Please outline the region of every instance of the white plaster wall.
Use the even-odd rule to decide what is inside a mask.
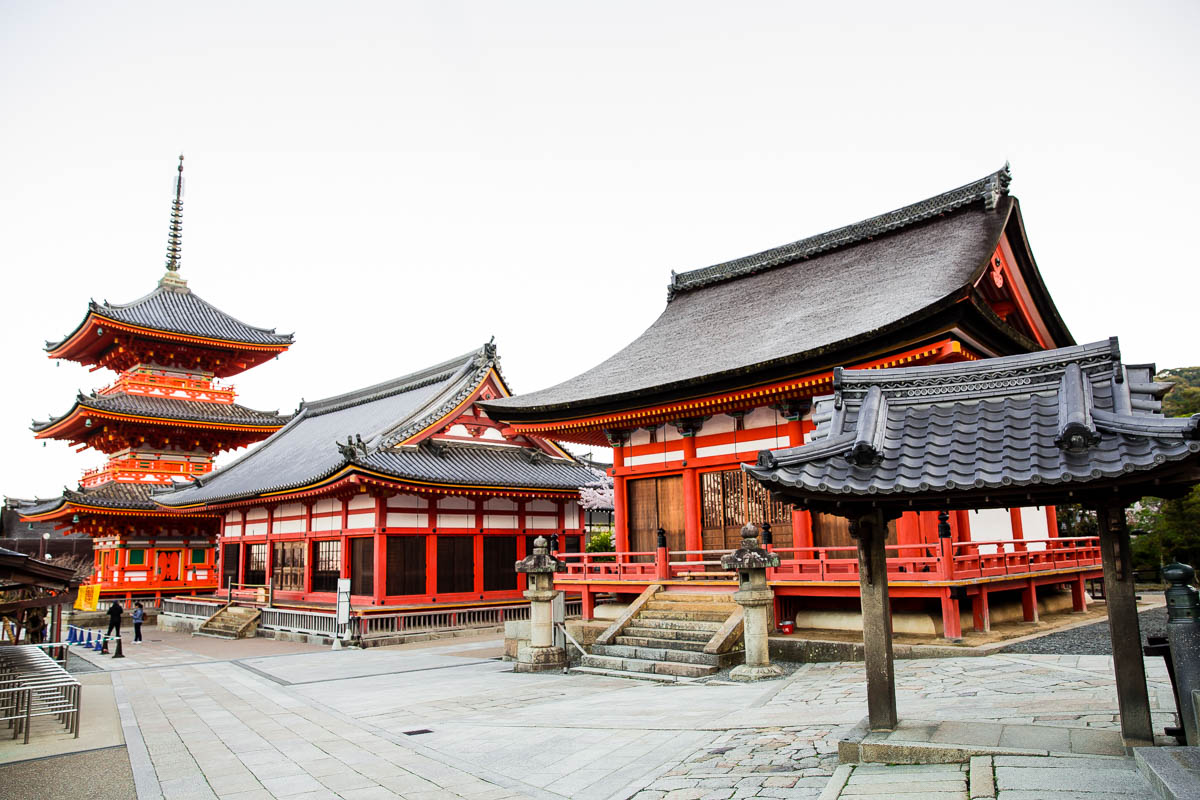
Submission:
[[[1008,540],[1013,536],[1010,516],[1007,509],[984,509],[971,511],[969,515],[970,525],[970,537],[972,542],[982,542]],[[980,547],[980,553],[997,553],[997,546],[993,545],[989,547]],[[1007,550],[1011,551],[1012,547],[1008,545]]]
[[[305,515],[305,509],[303,505],[299,503],[291,503],[280,506],[276,511],[276,517],[301,516]]]
[[[359,494],[352,497],[349,501],[348,508],[352,510],[361,509],[374,509],[376,499],[367,494]]]
[[[375,526],[375,515],[373,511],[369,513],[355,513],[347,515],[347,525],[348,529],[356,529],[369,528]]]
[[[530,512],[553,513],[557,513],[558,509],[556,504],[549,501],[539,499],[530,501],[526,506],[526,510]]]
[[[534,529],[544,529],[553,530],[558,528],[557,521],[557,517],[531,517],[527,519],[527,527]]]
[[[298,519],[296,520],[279,520],[274,522],[274,533],[301,533],[306,531],[306,524],[304,519]]]
[[[392,495],[387,500],[387,507],[392,508],[421,509],[428,507],[428,500],[420,496],[405,494]]]
[[[650,464],[664,464],[671,461],[681,461],[683,458],[683,450],[671,450],[666,452],[650,453],[626,458],[625,462],[627,466],[636,466]]]
[[[1020,511],[1024,536],[1025,540],[1044,540],[1031,542],[1028,546],[1029,551],[1043,550],[1047,547],[1044,541],[1048,536],[1048,529],[1045,508],[1031,507],[1022,507]]]
[[[568,528],[577,528],[579,524],[579,507],[577,502],[573,501],[569,501],[566,505],[565,512],[565,526]]]
[[[340,514],[331,516],[321,517],[314,516],[312,522],[312,531],[319,532],[330,531],[340,529],[341,519]]]
[[[736,422],[734,418],[728,415],[723,414],[719,414],[704,422],[698,435],[705,436],[716,434],[733,432],[736,428]]]
[[[518,519],[514,512],[510,514],[484,514],[484,526],[490,528],[513,529],[517,527]]]
[[[422,528],[428,526],[428,514],[424,513],[404,512],[389,512],[386,517],[386,523],[387,527],[418,527]]]
[[[251,509],[247,512],[246,519],[247,520],[244,531],[247,536],[263,535],[267,533],[267,509],[260,507],[256,507]]]
[[[475,524],[475,516],[472,514],[447,514],[439,513],[437,516],[437,526],[440,528],[473,528]]]
[[[317,502],[313,508],[313,513],[341,512],[341,502],[335,499],[322,499]]]
[[[517,502],[504,498],[491,498],[485,502],[484,509],[488,511],[507,512],[517,513]]]
[[[438,510],[474,510],[475,506],[474,500],[459,496],[443,497],[438,503]]]

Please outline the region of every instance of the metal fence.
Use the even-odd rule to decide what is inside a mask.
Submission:
[[[497,627],[509,620],[528,620],[530,609],[528,604],[505,606],[433,609],[416,611],[361,614],[352,617],[351,623],[364,638],[452,629]],[[332,638],[343,636],[345,628],[336,624],[334,612],[319,612],[263,608],[259,627],[264,629],[318,635]],[[566,615],[577,616],[582,613],[582,603],[578,599],[566,602]]]
[[[219,601],[201,601],[193,599],[173,598],[164,598],[162,602],[161,613],[196,619],[208,619],[225,604]]]

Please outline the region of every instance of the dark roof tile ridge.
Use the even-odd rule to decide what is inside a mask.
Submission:
[[[548,454],[538,448],[527,445],[508,445],[491,442],[482,442],[448,439],[435,439],[439,446],[445,450],[486,451],[518,455],[523,451],[535,451],[543,454],[548,461],[569,464],[578,464],[578,460]],[[418,445],[390,445],[375,448],[371,454],[379,453],[386,454],[401,454],[414,451]]]
[[[466,355],[467,359],[443,392],[388,430],[379,435],[370,445],[373,450],[391,446],[408,438],[426,428],[447,414],[464,401],[476,390],[489,372],[499,366],[495,346],[490,342]]]
[[[673,272],[668,289],[668,303],[679,293],[744,276],[860,242],[870,238],[886,234],[981,201],[989,211],[995,208],[1001,198],[1007,195],[1012,176],[1007,162],[1003,168],[980,179],[915,203],[829,231],[757,253],[714,265],[678,273]]]
[[[222,316],[246,328],[263,334],[294,341],[294,333],[278,334],[275,328],[268,328],[252,325],[222,310],[196,293],[186,286],[169,286],[160,284],[154,289],[141,297],[127,303],[111,303],[106,300],[102,303],[98,303],[93,299],[89,301],[89,309],[94,312],[103,316],[106,311],[131,309],[141,305],[162,294],[188,295],[195,301],[215,314]]]
[[[479,351],[475,350],[463,355],[429,367],[370,386],[315,401],[306,401],[302,403],[301,408],[308,411],[310,417],[330,413],[410,391],[449,379],[464,368]]]

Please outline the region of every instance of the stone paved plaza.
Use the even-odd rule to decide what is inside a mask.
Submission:
[[[921,768],[843,767],[836,786],[824,793],[838,769],[837,744],[867,713],[861,663],[804,664],[784,679],[751,685],[721,683],[657,684],[591,675],[517,674],[498,657],[501,643],[494,638],[444,640],[420,646],[341,651],[261,640],[218,642],[156,632],[121,660],[86,656],[107,673],[87,676],[110,681],[139,800],[342,798],[346,800],[465,798],[578,798],[582,800],[722,800],[747,797],[798,798],[901,794],[904,780],[931,798],[966,797],[966,769],[958,765],[927,780]],[[1107,656],[1002,655],[896,662],[901,719],[1105,730],[1117,729],[1111,661]],[[1173,699],[1161,658],[1146,661],[1157,729],[1169,720]],[[1016,787],[1005,793],[1005,772],[995,764],[1001,800],[1026,798]],[[0,743],[0,762],[21,759],[20,744]],[[19,797],[17,787],[4,785],[12,768],[0,768],[0,796]],[[49,742],[57,736],[48,724],[34,733]],[[1127,771],[1128,760],[1110,759]]]

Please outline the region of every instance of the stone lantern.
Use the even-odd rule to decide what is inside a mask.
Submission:
[[[779,567],[780,557],[760,547],[758,540],[759,528],[750,522],[741,529],[742,540],[740,548],[721,559],[723,569],[737,571],[739,587],[732,598],[744,608],[744,623],[745,663],[734,668],[730,676],[732,680],[751,681],[780,677],[783,673],[781,668],[770,663],[768,649],[769,613],[773,603],[773,592],[767,584],[766,571],[768,567]]]
[[[548,541],[540,535],[534,542],[533,553],[515,564],[515,572],[527,574],[529,588],[523,594],[530,601],[530,646],[519,648],[514,672],[531,672],[560,670],[567,665],[566,653],[563,648],[554,646],[552,602],[559,593],[553,586],[554,573],[566,571],[566,564],[549,554]]]

